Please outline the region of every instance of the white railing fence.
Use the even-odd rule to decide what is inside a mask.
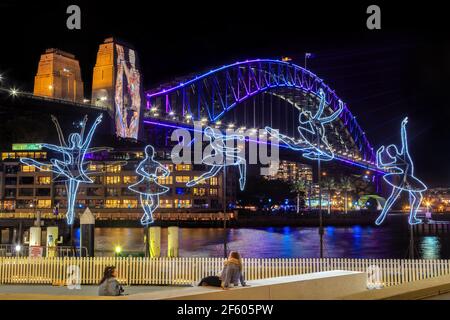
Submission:
[[[128,285],[182,285],[198,283],[200,279],[206,276],[218,274],[222,268],[224,259],[211,257],[148,258],[130,257],[125,258],[105,257],[89,257],[39,258],[17,257],[0,257],[0,284],[65,284],[68,277],[68,270],[74,270],[73,265],[78,270],[82,284],[98,284],[102,276],[104,268],[111,265],[116,266],[118,271],[118,280],[122,283]],[[335,270],[342,270],[368,272],[378,271],[379,281],[385,286],[390,286],[450,274],[450,260],[415,260],[393,259],[341,259],[337,258],[313,259],[302,258],[276,259],[247,258],[243,259],[245,280],[253,280],[273,277],[295,275],[315,272]]]

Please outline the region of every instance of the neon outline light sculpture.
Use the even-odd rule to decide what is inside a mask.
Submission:
[[[295,151],[302,151],[305,158],[312,160],[330,161],[334,159],[334,153],[325,135],[325,129],[324,125],[335,120],[343,110],[343,102],[339,99],[339,109],[329,116],[325,117],[322,117],[326,102],[324,90],[319,89],[320,102],[319,107],[315,115],[312,115],[311,111],[302,110],[299,115],[299,122],[298,131],[301,137],[300,143],[292,138],[282,134],[270,127],[266,126],[265,129],[269,134],[275,136],[290,148]],[[312,141],[322,142],[325,147],[325,150],[320,149],[319,143],[316,147]],[[305,136],[306,133],[313,135],[314,139],[307,139]]]
[[[142,177],[139,181],[129,186],[128,189],[140,195],[140,202],[145,214],[141,217],[141,224],[145,226],[154,222],[153,217],[153,213],[159,206],[159,196],[169,191],[169,187],[162,185],[157,182],[158,178],[164,178],[170,175],[170,171],[154,159],[155,151],[152,145],[147,145],[145,148],[145,157],[139,164],[136,169],[137,174]],[[158,171],[162,171],[162,175],[158,175]]]
[[[403,190],[409,193],[410,212],[409,220],[409,224],[413,225],[421,223],[421,219],[416,218],[417,211],[419,208],[423,197],[422,193],[427,190],[426,185],[420,180],[414,176],[414,165],[409,153],[406,128],[409,119],[405,117],[401,124],[401,150],[400,153],[396,145],[392,144],[386,147],[382,146],[376,151],[376,159],[377,167],[387,170],[391,170],[392,172],[384,175],[383,179],[393,188],[380,215],[375,222],[378,226],[382,223],[386,217],[388,212],[400,195]],[[390,160],[383,162],[383,156]],[[398,177],[398,182],[395,178]]]
[[[88,149],[97,126],[101,123],[103,115],[101,113],[97,118],[85,138],[84,133],[87,120],[86,115],[81,123],[81,133],[71,133],[68,138],[68,145],[66,142],[62,130],[56,117],[51,116],[52,120],[56,127],[60,144],[60,146],[49,144],[41,144],[41,146],[62,155],[63,161],[54,158],[50,159],[51,167],[47,164],[42,163],[30,158],[20,158],[20,162],[27,165],[35,167],[42,171],[49,171],[57,174],[56,179],[60,176],[67,178],[65,183],[67,192],[67,209],[66,218],[69,225],[73,224],[75,213],[74,209],[79,185],[82,183],[93,183],[93,181],[87,174],[85,167],[88,163],[85,163],[85,157],[87,152],[98,152],[106,148],[96,148]]]
[[[213,149],[214,153],[207,156],[202,159],[202,163],[211,166],[211,169],[197,178],[190,181],[185,186],[192,187],[209,178],[216,176],[221,170],[227,166],[238,166],[239,170],[240,178],[239,177],[240,190],[243,191],[246,183],[246,162],[245,158],[238,156],[241,148],[235,148],[227,147],[224,142],[229,140],[233,140],[237,139],[243,141],[245,136],[235,134],[229,135],[217,134],[211,127],[207,127],[204,131],[205,136],[209,138],[211,148]],[[222,156],[223,161],[222,165],[217,163],[214,158]]]

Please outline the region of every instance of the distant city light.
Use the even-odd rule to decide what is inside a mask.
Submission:
[[[10,95],[14,96],[14,97],[18,95],[19,91],[15,88],[11,88],[10,91]]]
[[[119,246],[116,246],[115,248],[115,252],[116,254],[120,254],[122,250],[123,249]]]
[[[99,99],[102,101],[106,101],[107,99],[107,97],[105,96],[103,96]]]
[[[19,244],[15,246],[15,250],[16,252],[20,252],[21,250],[21,244],[20,246]]]

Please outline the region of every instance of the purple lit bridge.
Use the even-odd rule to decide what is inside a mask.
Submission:
[[[338,103],[339,99],[335,92],[313,73],[295,64],[272,59],[254,59],[235,63],[210,70],[198,75],[182,77],[146,92],[147,106],[144,117],[144,122],[155,125],[188,127],[195,121],[201,121],[205,126],[210,125],[224,129],[228,127],[238,128],[243,130],[264,128],[266,126],[277,128],[282,133],[296,139],[301,138],[297,130],[299,114],[302,110],[309,110],[314,114],[319,105],[319,88],[323,90],[326,96],[326,115],[332,114],[339,107]],[[376,171],[374,151],[354,116],[344,102],[344,109],[337,120],[327,125],[327,138],[335,153],[338,160]]]

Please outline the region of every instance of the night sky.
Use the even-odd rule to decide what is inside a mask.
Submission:
[[[242,59],[292,57],[295,63],[303,65],[304,52],[314,52],[315,58],[308,60],[308,68],[324,80],[346,102],[375,148],[382,144],[399,143],[400,122],[405,115],[409,117],[410,150],[416,164],[416,175],[432,186],[450,186],[450,122],[448,86],[450,79],[450,40],[444,6],[427,1],[427,7],[413,5],[410,1],[396,1],[398,8],[383,2],[376,2],[382,10],[382,30],[370,30],[366,29],[366,7],[373,2],[350,3],[317,1],[313,4],[302,1],[278,1],[268,5],[261,2],[227,1],[189,2],[182,5],[167,0],[164,4],[143,7],[143,1],[95,1],[95,7],[92,3],[76,1],[35,2],[7,1],[0,2],[0,23],[1,41],[0,72],[13,84],[23,90],[31,90],[40,55],[47,48],[56,47],[74,54],[80,61],[86,96],[90,95],[91,77],[98,46],[106,37],[115,36],[132,44],[139,54],[146,90],[177,76],[198,72]],[[70,31],[66,27],[66,9],[69,4],[79,4],[82,12],[81,30]]]

